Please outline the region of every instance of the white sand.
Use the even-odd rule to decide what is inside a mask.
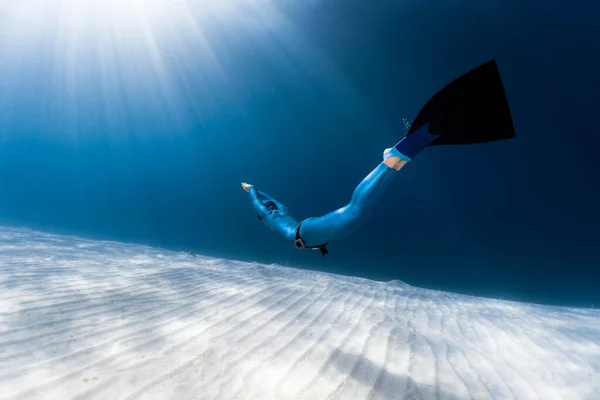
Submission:
[[[18,229],[0,228],[0,398],[87,399],[418,399],[600,399],[600,311],[542,306],[472,297],[415,288],[399,282],[384,283],[288,268],[199,257],[136,245],[85,240]]]

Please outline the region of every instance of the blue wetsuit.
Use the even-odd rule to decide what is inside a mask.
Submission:
[[[313,217],[303,220],[301,224],[289,214],[287,207],[263,192],[256,190],[252,185],[250,192],[252,203],[260,218],[267,227],[292,242],[299,237],[304,241],[306,247],[316,247],[334,241],[343,239],[362,225],[367,220],[379,198],[397,172],[382,162],[356,187],[349,204],[321,217]],[[299,232],[296,231],[300,224]]]
[[[397,171],[382,162],[368,175],[361,182],[356,188],[349,203],[345,206],[323,216],[307,218],[300,223],[291,216],[285,206],[265,193],[258,191],[252,186],[249,190],[253,205],[257,211],[260,218],[268,228],[294,243],[298,248],[319,248],[323,255],[328,254],[325,245],[330,242],[343,239],[366,222],[380,197],[394,177]],[[427,124],[410,135],[405,137],[384,155],[384,159],[394,156],[407,163],[439,136],[429,133]],[[298,241],[302,241],[301,246],[297,245]]]

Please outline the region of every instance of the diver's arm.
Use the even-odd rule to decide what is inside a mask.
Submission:
[[[287,211],[287,207],[283,204],[265,193],[261,191],[257,191],[257,194],[261,197],[269,201],[272,201],[277,207],[280,211]]]
[[[258,195],[257,190],[253,187],[255,186],[250,186],[248,192],[250,195],[253,207],[255,208],[261,218],[266,216],[268,214],[268,210],[267,209],[263,203],[258,197]]]

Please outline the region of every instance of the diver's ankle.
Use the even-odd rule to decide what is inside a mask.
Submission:
[[[408,161],[404,160],[403,161],[400,157],[394,156],[392,156],[387,158],[383,161],[385,165],[389,167],[398,171],[405,165],[406,165]]]

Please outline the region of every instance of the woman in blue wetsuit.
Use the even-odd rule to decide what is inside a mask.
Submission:
[[[312,217],[299,222],[290,215],[287,208],[283,204],[261,191],[256,190],[253,185],[243,182],[241,187],[250,193],[252,203],[257,212],[259,217],[267,227],[287,239],[300,249],[306,248],[319,249],[323,255],[327,254],[326,246],[329,242],[343,239],[362,225],[369,217],[381,195],[392,180],[396,173],[416,154],[415,150],[423,148],[438,136],[429,134],[425,126],[418,133],[407,137],[394,147],[384,151],[384,160],[356,187],[349,204],[325,215],[317,218]]]
[[[375,207],[378,200],[398,171],[428,146],[481,143],[511,138],[515,136],[512,120],[496,64],[493,60],[454,80],[434,96],[421,110],[405,137],[393,147],[384,151],[383,160],[356,188],[349,203],[345,206],[320,217],[312,217],[299,222],[293,218],[283,204],[245,182],[242,183],[242,188],[249,193],[254,207],[265,225],[291,242],[299,249],[310,248],[321,251],[322,256],[328,253],[326,246],[329,242],[343,239],[362,225],[368,218]]]

